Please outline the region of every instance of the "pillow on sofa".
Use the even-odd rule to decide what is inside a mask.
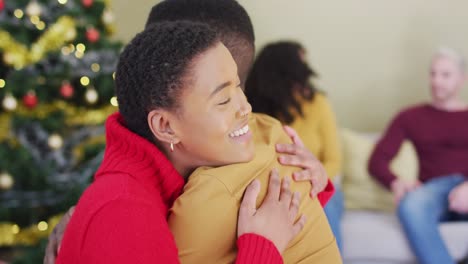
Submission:
[[[341,135],[343,158],[343,184],[342,186],[345,198],[345,206],[349,209],[356,209],[379,210],[390,211],[394,209],[393,199],[391,193],[379,184],[374,178],[370,176],[367,169],[368,165],[368,161],[376,143],[377,135],[372,136],[355,132],[348,129],[341,130]],[[401,178],[409,181],[417,178],[418,168],[418,160],[414,148],[410,142],[404,142],[399,152],[391,164],[391,169]]]

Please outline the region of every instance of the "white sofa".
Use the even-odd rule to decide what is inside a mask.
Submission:
[[[343,258],[345,264],[416,264],[417,262],[411,251],[397,219],[394,214],[385,212],[376,212],[361,210],[347,210],[344,214],[341,225],[342,229],[343,249]],[[457,222],[455,223],[442,223],[439,228],[452,256],[458,261],[468,256],[468,223]]]
[[[341,137],[343,149],[343,166],[342,189],[344,193],[346,209],[343,215],[341,224],[343,251],[343,259],[345,264],[417,264],[416,260],[403,233],[394,211],[390,193],[382,188],[367,172],[367,162],[376,140],[377,134],[363,134],[344,129],[341,133]],[[468,257],[468,222],[440,223],[440,231],[452,256],[458,261]],[[416,178],[418,168],[416,155],[411,144],[405,143],[392,164],[392,168],[396,174],[406,179]]]

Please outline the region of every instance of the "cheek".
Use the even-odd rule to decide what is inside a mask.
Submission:
[[[192,115],[185,118],[184,129],[184,134],[183,139],[186,144],[201,144],[205,144],[205,147],[211,147],[212,144],[216,144],[216,146],[220,144],[228,138],[229,131],[231,128],[231,123],[232,117],[215,111],[210,111],[212,112],[207,113],[202,116],[196,115]],[[209,142],[210,146],[207,145]]]

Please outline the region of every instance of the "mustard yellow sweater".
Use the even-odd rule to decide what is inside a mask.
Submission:
[[[317,93],[312,101],[303,101],[302,108],[304,115],[303,117],[297,115],[294,121],[290,126],[295,129],[307,148],[322,162],[328,175],[331,179],[340,173],[341,165],[341,155],[335,115],[326,97],[322,93]]]
[[[184,192],[176,201],[170,211],[168,222],[175,239],[178,249],[181,263],[195,264],[199,263],[208,264],[234,263],[236,254],[237,220],[241,200],[244,192],[249,183],[255,178],[260,180],[262,188],[257,202],[258,206],[265,196],[270,172],[275,167],[279,169],[280,176],[291,175],[297,168],[280,165],[277,160],[278,155],[275,151],[275,143],[290,143],[290,139],[285,133],[279,121],[265,115],[254,114],[249,123],[255,144],[255,156],[251,162],[235,164],[214,168],[206,167],[198,168],[189,178],[184,188]],[[308,195],[311,187],[309,182],[292,182],[291,187],[293,191],[301,192],[300,212],[307,216],[307,221],[305,227],[300,233],[289,245],[283,255],[285,263],[319,263],[334,264],[341,263],[340,255],[336,243],[321,205],[317,199],[311,200]]]

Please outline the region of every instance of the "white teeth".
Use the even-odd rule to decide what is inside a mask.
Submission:
[[[249,131],[249,126],[247,125],[243,127],[242,128],[235,131],[229,134],[230,137],[236,137],[241,136],[245,134]]]

